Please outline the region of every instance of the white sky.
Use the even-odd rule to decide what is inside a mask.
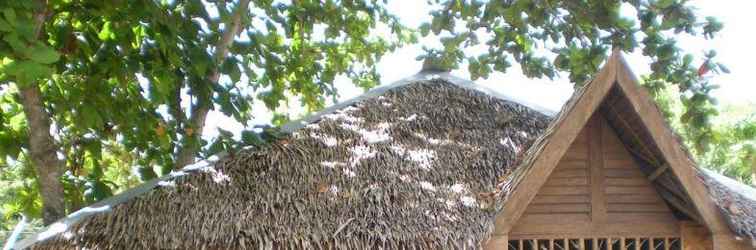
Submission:
[[[753,47],[756,39],[753,17],[753,11],[756,7],[756,1],[718,0],[694,0],[689,3],[696,7],[698,16],[714,16],[724,23],[725,27],[712,41],[696,37],[680,37],[677,44],[687,51],[702,57],[704,51],[714,49],[718,52],[717,60],[723,63],[731,70],[731,74],[720,75],[711,79],[712,82],[721,86],[714,94],[722,104],[745,104],[756,105],[756,86],[750,70],[753,70],[756,51]],[[519,97],[557,111],[572,93],[572,86],[566,76],[553,80],[546,79],[529,79],[522,74],[518,66],[514,65],[505,74],[497,73],[493,74],[487,79],[478,79],[478,83],[495,90]],[[420,69],[422,63],[414,59],[423,53],[422,45],[432,46],[438,42],[432,39],[422,39],[419,44],[405,47],[385,56],[378,64],[382,84],[388,84],[417,73]],[[427,3],[423,0],[393,0],[388,3],[388,10],[401,18],[403,23],[410,27],[418,27],[421,23],[430,20]],[[242,125],[230,118],[213,111],[209,115],[203,137],[210,139],[217,135],[217,128],[222,128],[233,132],[237,135],[243,129]],[[650,62],[638,53],[624,55],[636,74],[642,75],[650,72],[649,66]],[[340,101],[346,100],[362,93],[360,89],[352,85],[348,78],[340,78],[336,83],[339,89]],[[257,111],[252,124],[268,123],[272,115],[261,106],[256,104]],[[452,73],[463,78],[470,78],[464,66]],[[299,107],[290,107],[295,111]]]

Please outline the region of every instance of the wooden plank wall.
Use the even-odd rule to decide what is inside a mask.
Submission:
[[[569,218],[570,221],[579,221],[585,223],[590,222],[591,198],[590,194],[588,161],[589,159],[587,130],[583,130],[576,138],[544,185],[539,191],[532,202],[525,211],[518,224],[543,224],[553,222],[556,214],[564,219]]]
[[[645,236],[654,237],[679,237],[679,224],[670,210],[647,179],[608,123],[601,114],[594,114],[572,144],[519,220],[510,232],[510,240],[531,239],[536,236],[552,238],[565,237],[621,237],[623,233],[633,237]]]
[[[607,198],[607,217],[609,223],[638,222],[654,222],[663,221],[672,223],[676,221],[669,208],[656,191],[651,183],[641,171],[639,167],[613,130],[604,119],[600,119],[603,124],[601,128],[603,149],[605,186],[604,192]]]

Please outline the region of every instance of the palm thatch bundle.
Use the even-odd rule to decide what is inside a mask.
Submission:
[[[224,157],[211,166],[160,181],[155,187],[93,215],[79,220],[60,233],[31,245],[33,249],[201,249],[232,248],[282,249],[351,249],[400,248],[423,249],[478,248],[494,229],[494,218],[498,202],[497,187],[512,171],[520,157],[549,124],[549,116],[517,103],[499,98],[440,79],[424,79],[396,87],[313,117],[288,136],[264,148],[246,150]]]

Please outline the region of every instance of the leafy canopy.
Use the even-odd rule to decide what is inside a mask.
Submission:
[[[28,134],[48,131],[29,131],[18,97],[18,87],[38,85],[43,95],[44,107],[55,125],[53,133],[58,151],[65,159],[65,174],[61,178],[65,188],[67,206],[71,211],[176,168],[178,153],[189,147],[190,157],[208,155],[246,145],[259,145],[278,134],[272,129],[250,129],[243,132],[240,140],[223,131],[218,138],[200,138],[208,110],[216,110],[246,125],[253,115],[252,102],[261,101],[267,109],[253,111],[259,113],[273,111],[289,99],[298,99],[311,110],[321,109],[328,98],[336,95],[334,80],[341,75],[352,78],[359,87],[369,88],[379,84],[375,63],[385,54],[405,43],[415,41],[415,35],[386,10],[384,3],[377,1],[228,1],[177,0],[173,1],[136,0],[128,1],[48,0],[44,1],[1,1],[0,6],[0,78],[2,117],[0,137],[1,180],[15,180],[13,188],[2,190],[3,212],[7,219],[22,212],[32,217],[39,217],[40,203],[35,174],[28,158]],[[33,31],[33,19],[40,10],[47,10],[40,32]],[[31,199],[5,195],[24,190]]]
[[[440,37],[442,48],[427,49],[429,53],[442,58],[449,67],[454,68],[465,62],[472,78],[487,77],[493,72],[506,72],[512,65],[518,64],[525,76],[554,78],[560,73],[565,73],[576,86],[580,86],[594,75],[605,60],[609,50],[614,48],[629,52],[639,50],[650,60],[652,73],[646,79],[653,86],[675,85],[679,90],[679,97],[686,108],[682,120],[692,130],[697,130],[695,138],[701,151],[706,151],[712,135],[710,121],[716,114],[716,101],[710,94],[716,86],[700,75],[709,71],[727,73],[728,69],[723,65],[714,61],[717,52],[711,51],[697,57],[704,64],[700,66],[694,65],[696,56],[681,50],[675,39],[681,36],[696,36],[709,39],[724,27],[714,17],[698,17],[686,0],[625,0],[621,1],[589,0],[516,0],[500,1],[454,0],[446,1],[434,0],[436,8],[431,11],[432,20],[418,28],[424,36],[432,35]],[[467,48],[484,48],[481,54],[469,55]]]

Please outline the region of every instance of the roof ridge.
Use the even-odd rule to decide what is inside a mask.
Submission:
[[[557,113],[557,111],[544,107],[538,104],[517,98],[492,89],[469,80],[455,76],[448,72],[420,72],[416,74],[399,80],[393,83],[371,89],[362,94],[342,102],[336,103],[322,110],[304,117],[287,123],[281,126],[281,130],[288,133],[292,133],[308,124],[321,119],[323,115],[329,114],[346,107],[354,105],[364,100],[378,97],[391,90],[418,83],[429,83],[430,80],[440,79],[455,86],[474,91],[480,92],[486,95],[502,100],[515,103],[526,107],[550,117],[554,117]]]

